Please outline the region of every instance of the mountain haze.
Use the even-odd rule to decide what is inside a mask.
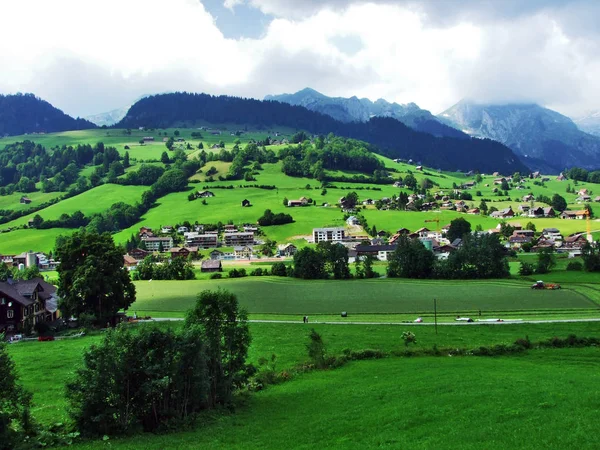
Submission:
[[[552,110],[533,104],[488,105],[475,103],[464,100],[440,114],[440,118],[472,136],[489,138],[500,142],[509,147],[531,167],[556,173],[568,167],[578,166],[591,169],[600,167],[600,138],[581,131],[571,119]]]
[[[575,124],[577,125],[579,129],[587,133],[600,137],[600,110],[590,112],[584,116],[574,119]]]
[[[394,158],[410,159],[437,168],[451,170],[479,170],[483,172],[500,171],[504,173],[525,172],[529,171],[509,148],[490,140],[473,139],[463,134],[464,138],[436,137],[429,134],[415,131],[397,120],[387,117],[373,117],[367,122],[355,122],[345,123],[305,108],[275,101],[264,101],[225,96],[211,96],[206,94],[174,93],[147,97],[132,105],[124,119],[114,126],[121,128],[136,128],[141,126],[153,128],[196,126],[201,123],[228,124],[250,125],[267,129],[272,126],[282,126],[315,134],[326,135],[331,133],[368,142],[378,147],[381,153]]]
[[[93,123],[98,126],[111,126],[120,121],[124,118],[129,108],[129,106],[125,107],[116,109],[103,113],[96,114],[85,117],[85,119]]]
[[[20,135],[28,133],[41,132],[47,133],[64,131],[96,128],[96,125],[84,119],[79,118],[75,119],[56,108],[49,103],[39,98],[32,94],[18,94],[14,95],[0,95],[0,137],[7,135]]]
[[[297,106],[301,106],[313,111],[328,115],[338,121],[347,123],[352,122],[367,122],[373,117],[388,117],[393,118],[416,130],[432,134],[436,136],[465,137],[454,129],[443,124],[432,114],[428,111],[420,108],[414,103],[403,104],[391,103],[383,99],[379,99],[374,102],[366,98],[359,99],[355,96],[350,98],[336,97],[329,97],[311,88],[306,88],[293,94],[269,95],[264,99],[282,102]]]

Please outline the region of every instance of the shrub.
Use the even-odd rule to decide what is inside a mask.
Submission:
[[[317,368],[322,369],[328,367],[326,357],[326,350],[324,342],[322,338],[319,333],[317,333],[315,329],[311,329],[309,336],[309,342],[307,345],[308,355],[312,364]]]
[[[287,270],[286,265],[282,262],[275,262],[271,267],[271,275],[276,276],[283,276],[283,277],[287,276]]]
[[[582,271],[583,269],[583,264],[579,261],[573,261],[569,262],[566,268],[567,271]]]
[[[139,429],[152,431],[182,423],[207,406],[208,382],[204,337],[201,327],[188,328],[178,333],[153,327],[143,327],[136,334],[123,325],[114,330],[109,330],[100,344],[94,345],[84,353],[84,366],[77,370],[75,379],[67,385],[67,397],[71,403],[73,419],[81,432],[88,435],[110,435],[126,433]]]
[[[267,271],[262,269],[263,268],[258,268],[250,272],[250,276],[260,276],[267,275],[268,272]]]
[[[222,274],[220,273],[213,273],[212,275],[211,273],[210,279],[220,279],[222,278]]]
[[[240,269],[235,269],[235,268],[231,270],[230,270],[228,274],[228,277],[231,278],[237,278],[246,277],[247,275],[247,273],[245,269],[244,268]]]
[[[414,333],[408,331],[404,331],[401,336],[404,343],[407,348],[409,344],[416,344],[417,341]]]
[[[524,262],[520,263],[519,273],[521,276],[525,276],[532,275],[534,272],[534,268],[533,264]]]

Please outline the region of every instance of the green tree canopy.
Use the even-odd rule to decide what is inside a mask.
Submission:
[[[464,234],[469,234],[471,231],[471,225],[468,221],[461,217],[455,219],[451,221],[446,237],[451,242],[458,238],[463,238]]]
[[[109,233],[98,234],[81,230],[68,237],[58,237],[56,245],[56,258],[62,262],[58,267],[59,283],[58,293],[61,298],[61,309],[68,315],[92,314],[102,323],[113,316],[121,309],[126,309],[135,301],[135,287],[132,283],[128,272],[123,266],[123,249],[117,247]]]

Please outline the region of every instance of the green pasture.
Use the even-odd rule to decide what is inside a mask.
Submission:
[[[91,189],[73,197],[63,200],[53,205],[31,214],[1,225],[4,229],[27,224],[30,219],[39,214],[45,220],[50,220],[57,219],[63,214],[71,214],[76,211],[81,211],[86,215],[102,212],[106,210],[115,203],[122,202],[130,204],[134,204],[139,201],[143,192],[148,189],[146,186],[125,186],[114,184],[105,184]],[[46,230],[38,230],[45,232]]]
[[[60,235],[69,235],[76,230],[61,228],[53,228],[46,230],[23,229],[12,231],[8,233],[0,233],[0,254],[5,254],[12,255],[31,250],[33,251],[48,252],[54,249],[56,238]]]
[[[6,210],[19,211],[28,209],[40,204],[51,200],[64,194],[60,192],[54,192],[46,193],[39,191],[28,193],[15,192],[11,195],[0,196],[0,210]],[[24,204],[20,203],[20,200],[24,195],[33,201],[29,204]]]
[[[423,445],[419,422],[431,425],[433,419],[424,420],[422,414],[435,415],[436,429],[458,430],[443,432],[455,440],[443,443],[458,448],[465,443],[459,436],[484,429],[488,438],[492,425],[500,431],[518,419],[522,426],[535,426],[535,433],[551,422],[555,428],[570,424],[571,414],[576,414],[580,427],[587,427],[587,410],[597,403],[598,366],[597,349],[580,349],[532,351],[525,356],[506,358],[394,358],[373,362],[352,363],[342,369],[301,375],[290,382],[255,394],[238,407],[234,415],[218,417],[192,431],[167,435],[141,435],[125,440],[111,439],[109,443],[83,443],[75,448],[94,448],[108,446],[119,448],[289,448],[289,435],[306,421],[310,421],[312,433],[306,433],[306,448],[330,447],[332,442],[344,443],[350,432],[352,448],[376,446],[375,436],[393,431],[396,439],[406,439],[406,444]],[[407,329],[417,334],[416,349],[430,349],[434,344],[441,348],[473,348],[503,343],[509,344],[526,335],[533,341],[574,333],[580,336],[598,336],[598,323],[586,323],[450,327],[439,327],[437,335],[433,327],[408,328],[388,325],[364,325],[280,324],[250,323],[252,342],[248,361],[256,364],[260,357],[277,356],[276,370],[289,369],[307,360],[305,343],[309,330],[314,327],[323,337],[329,354],[341,354],[343,350],[377,349],[390,352],[404,349],[400,334]],[[22,342],[9,347],[24,386],[34,393],[33,416],[43,423],[65,422],[68,418],[64,387],[81,361],[83,349],[99,341],[98,334],[82,338],[50,342]],[[390,413],[402,429],[370,425],[369,439],[353,433],[358,421],[387,423]],[[521,439],[522,427],[515,427],[511,433],[499,433],[493,442],[507,447]],[[573,441],[575,434],[564,432],[554,444],[576,443],[586,449],[584,440]],[[287,446],[282,434],[282,428],[289,429]],[[543,413],[544,421],[533,420]],[[179,327],[178,323],[160,325]],[[453,414],[447,413],[446,408],[452,408]],[[471,416],[473,407],[478,414]],[[426,443],[437,445],[435,440]]]
[[[126,449],[198,448],[221,449],[290,448],[314,449],[399,448],[423,449],[542,448],[560,449],[571,448],[593,449],[597,447],[595,418],[599,393],[593,386],[599,382],[597,352],[592,349],[579,350],[563,350],[521,358],[468,359],[464,358],[417,358],[356,362],[340,370],[307,374],[292,382],[266,390],[251,397],[245,405],[233,414],[212,420],[196,430],[161,436],[145,435],[106,443],[101,441],[79,445],[75,448],[91,449],[112,447]]]
[[[455,314],[480,311],[486,314],[490,312],[593,309],[599,307],[591,299],[575,290],[567,289],[556,291],[532,291],[528,282],[498,280],[474,281],[435,281],[378,279],[372,280],[303,280],[274,277],[254,277],[238,279],[175,281],[136,281],[137,299],[129,311],[151,311],[167,317],[172,313],[179,313],[193,306],[196,294],[205,289],[226,289],[238,295],[241,304],[250,314],[267,315],[291,315],[297,317],[306,314],[326,314],[337,315],[343,311],[353,314],[416,314],[433,312],[433,298],[437,299],[438,313]]]

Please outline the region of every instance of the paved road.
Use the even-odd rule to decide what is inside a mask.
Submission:
[[[600,318],[592,318],[588,319],[568,319],[546,320],[514,320],[492,321],[482,321],[466,322],[462,321],[452,322],[438,322],[438,326],[462,326],[485,325],[503,325],[526,324],[559,323],[599,322]],[[308,324],[346,325],[392,325],[431,326],[436,325],[432,322],[424,322],[420,323],[408,322],[367,322],[341,321],[337,322],[331,321],[312,321]],[[307,325],[299,320],[295,321],[289,320],[247,320],[251,323],[297,324]],[[150,320],[159,322],[166,321],[179,321],[184,320],[181,318],[157,318]]]

